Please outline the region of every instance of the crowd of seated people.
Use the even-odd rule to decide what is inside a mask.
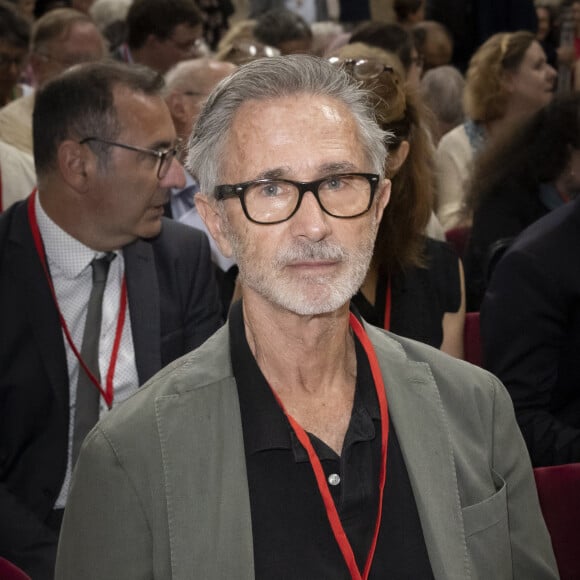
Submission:
[[[385,177],[390,180],[390,199],[381,218],[368,271],[352,300],[352,309],[366,321],[396,335],[422,342],[458,359],[464,358],[465,312],[481,313],[483,365],[506,385],[534,467],[580,462],[580,413],[574,349],[580,338],[580,299],[572,257],[580,185],[580,0],[521,2],[521,11],[493,1],[470,12],[442,0],[399,0],[360,2],[329,0],[0,0],[0,309],[0,426],[0,514],[0,555],[22,567],[34,580],[52,580],[59,531],[80,442],[95,423],[164,367],[204,342],[228,319],[231,307],[244,293],[236,253],[223,253],[195,204],[202,192],[188,159],[196,121],[214,90],[241,67],[257,60],[310,53],[348,72],[364,92],[386,137]],[[102,321],[92,362],[86,354],[84,325],[92,318],[97,261],[106,259]],[[83,416],[83,374],[97,395],[87,424],[77,433],[76,417]],[[462,247],[449,243],[459,231]],[[245,212],[244,193],[237,192]]]

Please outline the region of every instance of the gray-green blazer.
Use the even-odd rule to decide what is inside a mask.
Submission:
[[[56,578],[60,580],[215,579],[254,579],[251,519],[239,404],[229,354],[229,333],[226,325],[202,346],[163,369],[131,398],[101,421],[87,438],[77,467],[60,538]],[[501,383],[488,373],[415,342],[406,340],[366,325],[381,366],[390,408],[414,492],[431,564],[437,580],[498,580],[509,579],[534,580],[558,578],[550,540],[540,510],[529,459],[517,426],[510,399]]]

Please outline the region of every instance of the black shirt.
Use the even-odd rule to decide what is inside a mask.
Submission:
[[[231,358],[239,394],[250,496],[256,579],[348,579],[350,574],[334,538],[307,454],[297,439],[275,399],[250,350],[245,336],[241,303],[232,308],[230,315]],[[369,364],[363,347],[356,341],[357,379],[353,409],[341,457],[314,435],[309,435],[327,477],[341,480],[337,485],[329,485],[337,510],[361,571],[364,567],[376,522],[381,452],[381,426],[380,413]],[[433,578],[413,493],[394,427],[391,421],[388,444],[387,473],[381,526],[370,578],[408,579],[419,580]]]

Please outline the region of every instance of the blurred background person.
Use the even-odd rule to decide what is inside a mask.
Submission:
[[[450,34],[442,24],[434,21],[422,21],[413,26],[411,30],[414,38],[416,49],[423,59],[422,74],[433,68],[449,64],[451,61],[453,50],[453,40]]]
[[[76,10],[89,14],[91,7],[95,0],[70,0],[70,7]]]
[[[276,56],[280,56],[280,50],[272,46],[267,45],[260,42],[255,38],[254,29],[256,24],[256,20],[240,20],[233,25],[220,42],[217,52],[215,56],[216,60],[229,62],[238,66],[260,58]]]
[[[287,9],[297,14],[303,19],[310,24],[319,21],[329,21],[328,4],[327,0],[249,0],[249,13],[248,17],[257,19],[263,14],[271,10]]]
[[[229,19],[235,10],[231,0],[195,0],[202,13],[203,27],[203,35],[205,43],[211,52],[215,51],[222,37],[227,31],[229,27]]]
[[[85,62],[102,60],[107,54],[106,43],[90,17],[83,13],[67,8],[60,8],[48,12],[33,24],[31,37],[30,64],[37,87],[42,87],[49,80],[57,76],[73,65]],[[34,94],[29,94],[15,100],[0,110],[0,139],[27,153],[32,155],[32,113],[34,105]]]
[[[555,26],[556,14],[556,7],[550,4],[536,4],[536,12],[538,25],[536,35],[537,40],[539,41],[546,54],[547,58],[549,64],[556,68],[558,63],[557,49],[559,42],[557,35],[557,30]]]
[[[6,143],[0,141],[0,213],[6,210],[16,202],[27,197],[33,189],[36,183],[36,177],[33,157]]]
[[[112,53],[118,50],[121,45],[126,42],[127,32],[126,19],[129,8],[133,0],[95,0],[89,9],[89,13],[102,34],[107,41],[109,50]]]
[[[439,142],[441,137],[462,123],[465,117],[463,106],[463,94],[465,83],[463,76],[455,67],[448,65],[430,69],[423,75],[420,85],[420,93],[424,102],[433,114],[431,121],[431,134],[435,147]]]
[[[389,66],[392,56],[376,48],[356,44],[347,46],[338,54],[343,56],[344,66],[370,91],[379,125],[393,135],[387,143],[388,151],[386,174],[392,181],[390,203],[380,223],[370,268],[363,284],[353,301],[365,320],[400,335],[429,344],[459,358],[463,356],[464,297],[462,269],[457,256],[446,243],[427,238],[424,233],[431,214],[434,183],[432,163],[433,149],[425,123],[426,112],[420,100],[405,85],[402,78]],[[357,58],[350,58],[356,49]]]
[[[238,68],[233,64],[206,58],[201,58],[179,62],[165,76],[164,98],[170,112],[178,138],[184,143],[188,140],[203,104],[215,86],[223,79]],[[219,250],[213,238],[209,233],[195,206],[194,197],[200,188],[196,176],[191,175],[183,166],[186,146],[180,150],[179,158],[185,177],[185,187],[171,187],[169,202],[165,204],[165,215],[204,232],[208,237],[212,260],[215,266],[216,277],[218,282],[223,315],[225,320],[232,299],[237,273],[237,267],[233,259],[224,257]]]
[[[580,191],[580,177],[577,160],[580,156],[580,93],[571,93],[556,97],[552,103],[538,112],[521,127],[492,144],[476,161],[467,205],[473,214],[472,227],[466,250],[465,262],[468,310],[479,310],[490,274],[498,255],[493,254],[506,248],[513,239],[532,223],[577,196]]]
[[[529,451],[532,464],[536,467],[580,462],[580,307],[580,277],[577,264],[580,241],[580,199],[577,198],[540,219],[523,231],[498,264],[490,283],[481,311],[481,327],[485,366],[503,381],[513,401],[516,417]],[[580,152],[577,148],[573,154],[574,172],[580,176]],[[570,572],[567,578],[572,579],[578,576]],[[577,512],[569,514],[577,521]]]
[[[573,65],[573,86],[574,90],[580,90],[580,0],[576,0],[571,3],[570,8],[571,17],[574,30],[574,53],[575,61]]]
[[[9,2],[0,0],[0,107],[4,107],[8,103],[30,92],[31,88],[19,83],[22,74],[27,62],[30,38],[30,22]]]
[[[203,38],[202,15],[194,0],[133,0],[126,17],[127,33],[127,42],[120,47],[116,54],[116,58],[129,63],[134,62],[145,65],[163,74],[179,61],[200,56],[204,46]]]
[[[21,14],[31,23],[34,19],[34,14],[35,4],[36,0],[10,0],[10,3],[14,5]]]
[[[439,143],[436,154],[437,188],[436,211],[441,224],[446,230],[459,226],[464,222],[463,205],[474,158],[483,150],[489,140],[505,131],[509,131],[552,100],[557,72],[547,63],[545,53],[531,32],[520,31],[512,33],[501,33],[493,36],[479,48],[471,60],[467,74],[464,96],[464,107],[467,119],[464,123],[443,136]]]
[[[365,22],[356,28],[353,32],[350,39],[351,43],[359,42],[380,48],[386,51],[395,53],[401,61],[405,71],[405,81],[413,88],[418,89],[420,79],[422,72],[423,61],[416,48],[413,36],[410,32],[401,26],[395,23],[375,22]]]
[[[277,48],[283,55],[305,53],[311,53],[313,35],[308,22],[295,12],[285,9],[273,9],[260,15],[257,20],[253,32],[256,39],[263,44]]]
[[[394,0],[393,6],[396,16],[397,23],[404,27],[409,28],[425,19],[425,0]]]
[[[238,68],[229,62],[221,62],[211,58],[203,58],[181,61],[166,73],[165,78],[164,98],[169,108],[178,138],[184,142],[189,138],[196,120],[205,101],[215,86],[223,79]],[[183,161],[184,149],[180,154],[180,160]],[[180,217],[179,213],[171,217]]]
[[[327,56],[333,48],[337,49],[347,43],[350,37],[349,33],[345,32],[344,27],[339,23],[331,21],[315,22],[310,27],[313,35],[311,49],[311,53],[318,56]]]

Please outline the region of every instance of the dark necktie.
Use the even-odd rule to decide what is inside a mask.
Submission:
[[[96,378],[100,381],[99,364],[99,343],[101,327],[103,297],[110,263],[115,257],[115,253],[109,253],[103,257],[92,261],[92,287],[88,302],[86,319],[81,350],[81,358]],[[76,462],[82,442],[90,430],[96,423],[99,416],[100,392],[80,365],[77,387],[76,404],[73,438],[73,449],[72,453],[73,467]]]

